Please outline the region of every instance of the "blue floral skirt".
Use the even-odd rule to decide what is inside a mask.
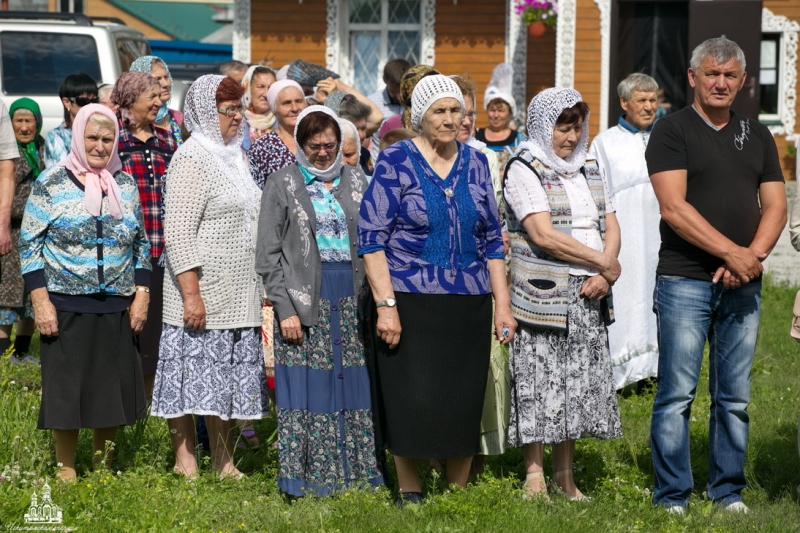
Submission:
[[[284,343],[277,319],[275,325],[275,374],[279,453],[279,487],[283,492],[296,496],[311,494],[322,496],[350,487],[378,486],[384,482],[377,465],[370,395],[370,386],[353,288],[352,265],[348,263],[323,263],[318,325],[303,329],[304,336],[302,345]]]
[[[264,418],[269,410],[261,332],[259,328],[244,328],[192,331],[187,328],[163,323],[162,333],[150,415],[165,418],[175,418],[187,414],[216,416],[224,420],[247,420]]]

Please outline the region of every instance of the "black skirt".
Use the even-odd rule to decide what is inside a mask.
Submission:
[[[59,336],[41,336],[42,398],[37,428],[67,430],[83,428],[101,428],[135,424],[137,419],[146,417],[146,411],[142,371],[127,312],[97,314],[57,311]]]
[[[396,293],[397,305],[402,330],[400,343],[393,351],[379,339],[376,362],[380,394],[385,417],[383,421],[387,446],[394,455],[411,458],[461,458],[475,455],[479,450],[480,426],[489,361],[492,314],[492,295],[441,295],[406,293]]]
[[[159,258],[151,258],[152,267],[147,320],[142,331],[137,337],[139,353],[141,359],[142,371],[144,375],[154,375],[157,369],[160,340],[162,332],[162,320],[164,267],[158,265]]]

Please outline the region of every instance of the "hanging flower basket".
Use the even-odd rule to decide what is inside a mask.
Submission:
[[[545,34],[547,27],[544,22],[540,21],[535,21],[528,26],[528,33],[530,37],[535,38],[541,38]]]
[[[523,23],[528,26],[528,32],[531,37],[538,38],[542,36],[545,32],[547,27],[555,29],[557,25],[558,7],[558,0],[517,0],[515,8],[517,15],[521,17]]]

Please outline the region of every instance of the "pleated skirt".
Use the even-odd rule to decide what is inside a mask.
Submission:
[[[97,314],[57,311],[59,335],[55,336],[41,336],[42,398],[37,428],[67,430],[86,428],[103,428],[134,424],[136,420],[147,416],[142,371],[127,312]]]
[[[379,339],[376,360],[379,393],[383,404],[387,447],[394,455],[411,458],[457,458],[473,456],[479,451],[481,421],[489,364],[492,315],[492,295],[451,295],[399,293],[395,295],[402,329],[400,344],[392,350]]]

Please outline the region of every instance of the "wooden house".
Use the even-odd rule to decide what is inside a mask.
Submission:
[[[514,10],[515,0],[235,0],[234,57],[247,62],[265,61],[276,68],[299,58],[329,67],[365,94],[382,87],[381,72],[386,60],[403,55],[411,62],[430,64],[446,74],[470,73],[478,87],[478,108],[482,110],[482,95],[495,64],[506,61],[514,66],[516,107],[523,113],[528,101],[541,89],[555,85],[577,88],[592,108],[591,131],[593,135],[616,123],[619,113],[615,85],[630,72],[642,71],[654,76],[665,90],[667,100],[678,109],[692,99],[685,79],[690,50],[703,39],[724,34],[740,43],[747,54],[749,79],[734,107],[766,123],[774,133],[787,179],[793,178],[795,161],[786,150],[797,132],[797,46],[800,27],[800,0],[663,0],[658,2],[634,0],[560,0],[557,31],[549,30],[539,39],[529,37]],[[485,124],[485,116],[479,115],[478,126]]]

